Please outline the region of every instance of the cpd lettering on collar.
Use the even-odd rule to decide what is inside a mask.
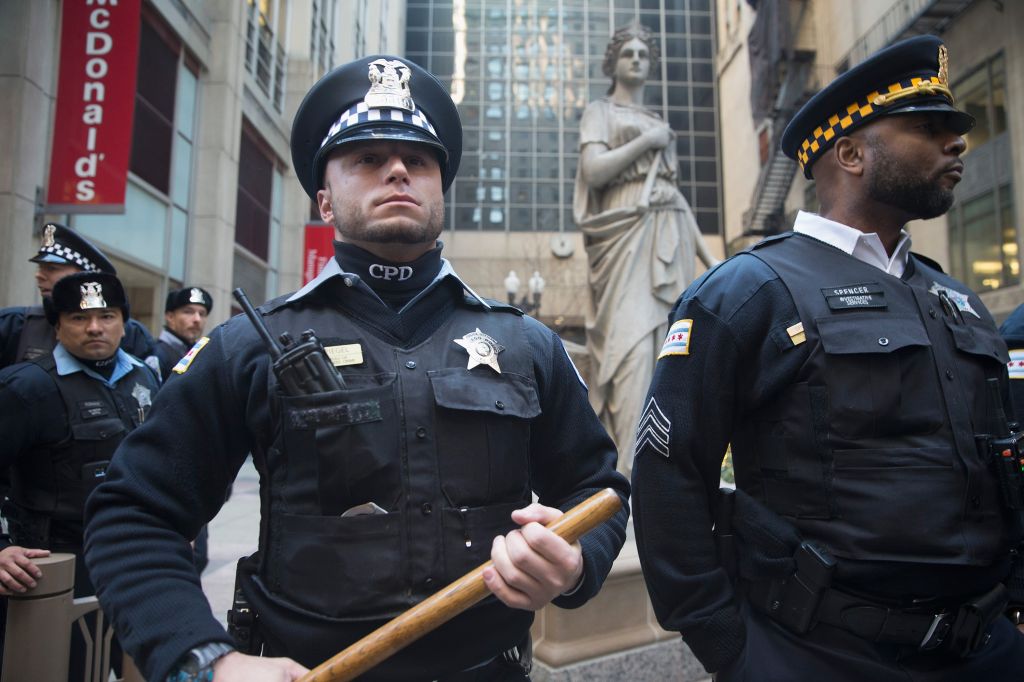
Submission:
[[[397,266],[377,264],[372,264],[368,270],[369,275],[375,278],[390,281],[404,281],[410,278],[413,274],[413,268],[409,266]]]

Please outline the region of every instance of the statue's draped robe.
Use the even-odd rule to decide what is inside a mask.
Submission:
[[[653,366],[666,334],[667,315],[677,297],[694,277],[695,240],[699,234],[691,209],[677,187],[677,157],[674,142],[662,150],[642,153],[625,171],[601,188],[590,188],[583,180],[581,167],[577,169],[574,198],[574,219],[584,233],[589,263],[590,301],[586,316],[587,346],[595,372],[591,379],[590,394],[593,407],[613,437],[619,450],[619,470],[628,473],[631,468],[636,428],[653,370]],[[644,108],[619,105],[603,98],[587,105],[580,124],[580,149],[595,143],[614,150],[653,126],[662,124],[660,116]],[[648,209],[618,220],[602,221],[600,215],[613,210],[612,217],[639,204],[652,162],[661,164],[650,195]],[[589,230],[588,223],[607,223]]]

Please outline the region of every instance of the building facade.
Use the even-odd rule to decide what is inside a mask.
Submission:
[[[44,213],[38,197],[47,183],[57,89],[62,0],[3,4],[0,92],[4,97],[0,122],[10,134],[0,140],[0,231],[7,246],[0,255],[0,306],[38,303],[28,258],[36,249],[43,220],[62,221],[93,239],[113,258],[130,292],[134,314],[156,332],[160,328],[165,291],[187,283],[205,287],[215,296],[214,322],[231,314],[230,291],[240,285],[258,302],[301,285],[303,230],[318,218],[292,173],[288,141],[293,113],[310,85],[333,65],[378,51],[403,55],[426,66],[450,87],[465,125],[465,150],[460,173],[447,196],[446,253],[470,284],[484,295],[505,299],[507,274],[516,269],[524,285],[535,270],[547,281],[539,317],[580,339],[587,294],[587,262],[570,210],[578,149],[577,125],[585,105],[609,88],[600,66],[608,39],[615,28],[638,21],[661,36],[661,66],[647,84],[647,103],[677,130],[681,186],[713,251],[723,253],[713,0],[143,0],[131,152],[124,214]]]
[[[731,253],[766,235],[790,228],[797,209],[816,209],[814,188],[777,149],[782,130],[803,101],[835,76],[896,41],[925,32],[940,35],[949,47],[949,80],[959,106],[976,117],[977,125],[966,137],[964,180],[955,188],[956,205],[945,217],[909,224],[915,250],[940,262],[947,271],[976,290],[996,317],[1002,319],[1024,299],[1020,268],[1021,231],[1019,217],[1024,206],[1024,45],[1024,4],[983,0],[865,0],[855,3],[836,3],[825,0],[717,0],[717,71],[721,104],[722,145],[724,232]]]
[[[0,118],[5,131],[0,176],[0,231],[6,247],[0,252],[0,306],[38,303],[29,258],[37,247],[43,221],[61,221],[89,236],[111,256],[130,293],[133,314],[156,332],[162,324],[165,292],[186,283],[205,287],[214,295],[213,322],[231,315],[231,289],[240,285],[259,302],[299,286],[304,225],[310,221],[311,205],[291,171],[289,138],[292,116],[307,89],[329,68],[360,53],[400,49],[404,6],[391,0],[370,3],[340,0],[143,0],[130,162],[124,212],[120,214],[48,214],[38,199],[47,183],[53,127],[60,48],[61,0],[3,3],[0,93],[5,103]]]

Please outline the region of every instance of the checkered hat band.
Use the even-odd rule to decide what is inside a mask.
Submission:
[[[91,260],[74,250],[56,242],[54,245],[40,248],[40,252],[52,254],[77,265],[86,271],[99,271],[99,269]]]
[[[365,102],[360,102],[344,112],[330,128],[320,144],[321,148],[331,139],[346,129],[363,123],[380,121],[385,122],[389,121],[414,126],[428,131],[432,136],[437,137],[434,127],[426,117],[419,111],[410,112],[398,109],[385,109],[369,108]]]
[[[916,87],[923,82],[929,82],[936,85],[944,85],[936,75],[929,78],[916,77],[891,84],[885,88],[874,91],[835,114],[816,128],[797,150],[797,156],[800,167],[804,168],[829,146],[830,142],[841,135],[850,127],[880,110],[884,110],[884,104],[879,107],[872,103],[876,98],[882,95]]]

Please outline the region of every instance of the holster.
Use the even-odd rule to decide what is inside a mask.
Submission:
[[[244,654],[253,655],[261,655],[263,646],[263,642],[258,629],[258,615],[249,603],[242,588],[242,582],[248,574],[251,569],[249,562],[252,557],[243,557],[237,563],[232,607],[227,613],[227,630],[229,634],[235,641],[237,649]]]
[[[751,604],[795,633],[806,634],[817,622],[818,608],[824,593],[831,585],[836,563],[831,555],[813,542],[802,541],[795,554],[796,573],[786,578],[752,584],[749,593]]]

